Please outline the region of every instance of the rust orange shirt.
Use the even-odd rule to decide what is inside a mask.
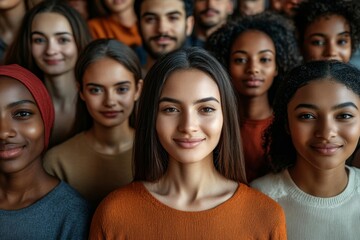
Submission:
[[[96,210],[92,221],[89,240],[108,239],[145,239],[150,240],[169,239],[176,240],[199,239],[215,240],[240,239],[246,239],[267,240],[272,239],[281,240],[287,238],[286,231],[285,215],[281,207],[273,200],[264,194],[244,184],[240,184],[233,196],[229,199],[216,207],[207,210],[194,212],[176,210],[163,204],[151,195],[141,182],[134,182],[113,192],[104,199]]]
[[[94,39],[105,38],[112,38],[116,39],[125,44],[131,47],[141,46],[142,42],[139,34],[138,29],[136,24],[129,28],[122,25],[116,22],[110,18],[95,18],[88,21],[88,25]]]

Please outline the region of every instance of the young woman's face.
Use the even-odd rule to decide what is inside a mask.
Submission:
[[[31,32],[31,49],[34,60],[37,65],[44,73],[46,75],[52,76],[61,75],[74,70],[78,54],[77,48],[70,23],[63,15],[56,13],[51,13],[47,12],[45,13],[41,13],[35,16],[32,23]]]
[[[14,8],[20,6],[18,5],[22,5],[24,8],[25,10],[25,1],[23,0],[4,0],[0,1],[0,10],[10,10]]]
[[[116,13],[121,13],[125,11],[130,9],[132,10],[134,6],[134,0],[123,0],[119,1],[109,0],[103,0],[104,3],[111,12]]]
[[[331,16],[322,17],[310,24],[306,29],[304,34],[303,51],[304,58],[306,61],[317,60],[329,60],[333,59],[338,60],[344,62],[349,62],[351,55],[351,38],[350,27],[347,21],[344,17],[337,15],[329,15]]]
[[[238,6],[240,13],[244,14],[245,15],[254,15],[263,12],[265,9],[265,4],[264,0],[238,0]]]
[[[357,145],[360,135],[360,100],[359,96],[342,84],[327,79],[312,81],[298,90],[289,103],[287,108],[288,114],[288,128],[295,148],[297,152],[297,164],[300,163],[309,167],[309,169],[324,170],[343,168],[346,160],[354,151]]]
[[[16,80],[8,77],[0,76],[0,172],[7,174],[19,172],[30,168],[35,164],[41,164],[40,157],[44,148],[44,124],[39,110],[32,96],[28,90],[23,84]]]
[[[156,123],[156,129],[158,136],[160,142],[169,155],[169,159],[182,164],[198,162],[205,159],[212,160],[213,151],[218,144],[221,134],[223,123],[223,119],[220,95],[217,85],[213,79],[203,72],[195,69],[174,72],[169,76],[164,85],[159,101],[157,118]]]
[[[107,127],[114,127],[123,124],[128,124],[128,119],[133,110],[134,104],[140,95],[142,84],[142,79],[136,85],[134,74],[117,61],[110,58],[103,58],[89,65],[84,74],[82,90],[80,93],[81,98],[85,101],[87,108],[95,123]]]
[[[270,37],[261,31],[253,30],[248,30],[239,35],[234,42],[231,48],[229,65],[230,69],[230,73],[234,87],[240,95],[251,98],[266,95],[272,83],[274,78],[277,74],[276,59],[276,52],[274,44]]]

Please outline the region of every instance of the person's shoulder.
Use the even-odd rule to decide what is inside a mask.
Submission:
[[[92,18],[88,20],[87,21],[88,25],[91,27],[96,27],[100,25],[102,23],[107,21],[107,18],[101,17],[94,17],[96,18]]]
[[[241,185],[243,197],[244,198],[246,197],[248,201],[252,203],[252,205],[256,205],[260,206],[263,205],[269,207],[276,207],[279,205],[273,199],[266,194],[250,186],[243,184]]]
[[[250,213],[254,218],[258,218],[270,223],[276,224],[284,220],[284,212],[282,208],[276,201],[265,194],[255,189],[244,184],[240,186],[242,189],[242,197],[243,205],[245,205],[246,212]]]
[[[126,205],[130,200],[130,202],[134,202],[142,198],[143,193],[144,189],[143,184],[140,182],[133,182],[118,188],[110,193],[102,200],[101,205],[103,205],[110,206],[115,204],[115,205],[119,206],[123,204]]]
[[[348,185],[354,184],[353,185],[359,195],[360,193],[360,169],[356,167],[347,166],[347,168],[349,172],[349,181],[351,181]]]
[[[269,173],[266,175],[257,179],[256,179],[250,183],[250,186],[260,191],[273,199],[277,200],[277,199],[282,197],[287,194],[286,186],[287,178],[287,170],[277,173]]]
[[[78,209],[87,209],[89,206],[88,202],[81,196],[79,192],[78,192],[72,187],[70,185],[63,181],[59,182],[61,183],[52,191],[56,191],[56,198],[58,198],[57,204],[60,205],[63,203],[66,203],[64,204],[69,210]]]
[[[54,146],[48,150],[47,151],[44,157],[44,159],[47,159],[51,157],[49,156],[60,156],[65,154],[68,153],[72,154],[74,152],[72,151],[68,151],[71,149],[76,149],[78,150],[80,145],[83,144],[84,144],[84,133],[82,132],[80,133],[79,133],[62,143]]]

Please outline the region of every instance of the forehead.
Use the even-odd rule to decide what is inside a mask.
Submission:
[[[335,32],[350,31],[350,27],[348,22],[343,16],[339,15],[331,14],[333,15],[328,15],[317,17],[314,21],[309,24],[306,30],[310,35],[311,33],[312,32],[323,32],[330,31]]]
[[[238,36],[233,43],[233,48],[236,48],[244,45],[248,45],[252,48],[259,48],[263,49],[264,47],[271,50],[275,51],[275,46],[273,40],[267,34],[263,32],[258,30],[254,30],[250,29],[243,32],[239,35]]]
[[[97,60],[90,64],[86,69],[84,73],[83,80],[83,84],[92,83],[96,83],[100,85],[110,85],[125,81],[130,83],[135,84],[135,78],[133,73],[121,63],[113,59],[108,57],[104,57]]]
[[[36,31],[43,32],[41,31],[52,32],[63,32],[72,33],[72,29],[70,23],[66,17],[58,13],[50,12],[43,12],[45,13],[40,13],[35,16],[32,22],[32,31]]]
[[[187,69],[185,70],[179,70],[174,72],[169,75],[165,82],[163,87],[161,96],[174,97],[174,98],[190,100],[196,98],[205,98],[211,96],[215,97],[220,99],[220,91],[218,86],[214,79],[204,72],[200,70],[196,69]]]
[[[332,79],[328,79],[316,79],[310,82],[302,87],[298,89],[290,101],[289,106],[293,104],[301,102],[310,104],[315,103],[320,106],[333,106],[345,102],[354,102],[358,107],[360,102],[360,97],[354,92],[343,84]]]
[[[0,76],[0,103],[5,105],[5,104],[25,99],[34,101],[34,99],[32,95],[26,87],[25,85],[24,85],[19,81],[13,78],[5,76]]]
[[[140,11],[141,16],[146,13],[149,13],[161,16],[161,15],[165,15],[169,13],[175,12],[179,12],[184,14],[185,16],[185,6],[183,1],[181,0],[144,0],[141,5],[141,9]]]

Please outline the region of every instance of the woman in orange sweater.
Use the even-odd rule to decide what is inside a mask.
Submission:
[[[140,35],[138,31],[137,23],[137,19],[134,10],[134,0],[113,1],[111,0],[96,0],[96,7],[99,11],[99,17],[93,18],[88,21],[89,28],[92,34],[94,39],[110,38],[114,38],[127,45],[131,47],[136,47],[142,44]]]
[[[190,48],[176,51],[159,60],[148,73],[144,81],[144,91],[140,97],[138,117],[135,136],[134,155],[135,182],[113,192],[104,199],[95,212],[90,232],[90,239],[286,239],[285,219],[282,208],[268,197],[246,185],[246,181],[236,109],[236,100],[227,74],[220,64],[207,51],[197,48]]]

